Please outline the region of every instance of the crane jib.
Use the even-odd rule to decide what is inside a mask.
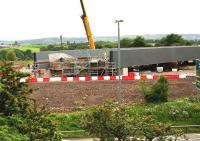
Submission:
[[[84,5],[83,0],[80,0],[81,6],[83,11],[83,15],[80,17],[82,18],[85,29],[90,46],[90,49],[95,49],[95,45],[94,41],[90,27],[90,26],[87,15],[86,16],[86,11]]]
[[[83,1],[84,0],[80,0],[81,5],[83,12],[83,16],[84,16],[88,15],[86,13],[85,7]]]

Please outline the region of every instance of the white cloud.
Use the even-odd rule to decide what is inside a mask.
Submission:
[[[122,34],[126,35],[135,34],[172,33],[200,33],[200,27],[199,29],[200,21],[198,15],[200,12],[199,6],[200,2],[199,0],[84,0],[92,30],[94,36],[103,36],[116,35],[117,30],[116,24],[114,24],[114,20],[119,19],[124,19],[125,22],[121,25]],[[0,39],[24,39],[59,36],[61,34],[68,37],[77,36],[75,37],[85,36],[85,32],[83,26],[80,16],[82,13],[79,0],[0,0],[0,15],[1,19],[0,26]]]

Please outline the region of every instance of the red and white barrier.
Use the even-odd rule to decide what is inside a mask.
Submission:
[[[20,80],[20,82],[24,82],[28,81],[30,83],[37,83],[54,82],[72,82],[89,81],[112,81],[119,80],[119,77],[117,76],[93,76],[87,76],[85,77],[60,77],[42,78],[34,78],[36,77],[30,78],[24,78]],[[156,79],[157,79],[161,76],[157,74],[151,75],[132,75],[132,74],[128,76],[121,76],[120,79],[124,81],[131,80],[146,80],[151,79],[149,80]],[[166,74],[168,75],[163,75],[168,79],[183,79],[187,77],[187,74]]]

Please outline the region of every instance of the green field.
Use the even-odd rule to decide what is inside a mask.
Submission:
[[[24,46],[26,47],[15,48],[18,49],[19,49],[23,51],[30,50],[35,53],[40,52],[40,48],[34,47],[28,47]]]
[[[40,52],[40,46],[28,45],[24,46],[23,46],[11,48],[4,48],[0,49],[1,50],[11,50],[18,49],[22,51],[30,50],[34,53]]]

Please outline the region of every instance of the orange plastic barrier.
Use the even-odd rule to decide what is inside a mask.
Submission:
[[[43,82],[49,82],[50,78],[43,78]]]
[[[104,77],[103,76],[99,76],[98,79],[99,80],[104,80]]]
[[[61,76],[61,81],[67,81],[67,77],[63,76],[62,78]]]
[[[85,78],[86,81],[91,81],[93,79],[89,76],[88,76],[86,77]]]
[[[116,80],[116,76],[110,76],[110,80]]]

